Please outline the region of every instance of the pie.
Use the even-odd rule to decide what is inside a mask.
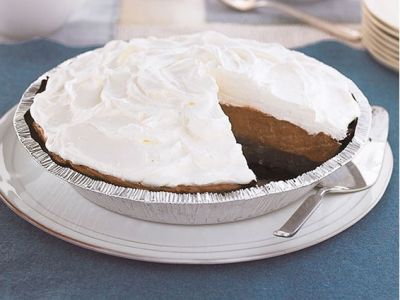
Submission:
[[[146,38],[127,41],[111,41],[101,48],[87,52],[63,63],[50,73],[37,94],[26,118],[30,126],[32,135],[50,155],[55,162],[88,176],[120,186],[160,191],[183,192],[226,192],[256,184],[260,178],[283,179],[293,177],[315,168],[339,153],[351,139],[360,113],[358,103],[350,91],[351,81],[334,69],[310,57],[276,44],[270,44],[249,40],[230,38],[215,32],[203,32],[195,34],[162,38]]]

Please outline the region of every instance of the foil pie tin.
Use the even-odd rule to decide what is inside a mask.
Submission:
[[[116,186],[112,184],[97,180],[55,163],[50,157],[31,136],[29,128],[24,117],[29,110],[38,91],[42,81],[47,79],[55,69],[53,69],[39,78],[29,86],[22,96],[14,117],[14,125],[18,138],[34,160],[52,174],[66,181],[84,197],[92,202],[109,210],[131,217],[156,222],[178,224],[214,224],[242,220],[266,214],[292,203],[312,190],[320,181],[351,160],[368,138],[371,124],[371,108],[366,98],[356,85],[352,83],[351,92],[359,105],[361,113],[356,126],[354,136],[350,143],[338,154],[315,169],[290,180],[280,181],[273,181],[263,185],[238,190],[226,193],[205,193],[183,194],[168,192],[159,192]]]

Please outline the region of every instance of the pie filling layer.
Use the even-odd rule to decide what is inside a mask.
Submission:
[[[36,95],[27,118],[34,136],[57,163],[68,166],[86,175],[122,186],[181,192],[228,191],[253,183],[262,177],[284,179],[312,169],[335,155],[350,139],[360,110],[349,89],[349,80],[333,69],[309,57],[278,45],[230,38],[213,32],[161,39],[136,39],[129,42],[114,41],[99,49],[88,52],[62,64],[52,73],[40,93]]]

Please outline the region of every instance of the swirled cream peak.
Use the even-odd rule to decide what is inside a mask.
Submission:
[[[156,186],[197,185],[228,183],[246,184],[255,179],[254,173],[249,169],[240,145],[236,143],[228,118],[224,114],[218,102],[231,105],[252,107],[279,119],[289,121],[313,134],[323,132],[340,141],[346,136],[348,124],[359,115],[358,107],[349,90],[349,81],[335,70],[309,57],[275,44],[267,44],[249,40],[231,39],[214,31],[162,39],[152,38],[110,42],[103,47],[83,54],[62,64],[51,74],[45,91],[37,95],[31,108],[32,117],[43,129],[47,138],[46,146],[49,150],[76,164],[86,165],[103,173],[131,181]]]

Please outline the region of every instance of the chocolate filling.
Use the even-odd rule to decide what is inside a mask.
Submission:
[[[311,135],[303,129],[289,122],[280,120],[256,110],[246,107],[238,107],[227,105],[222,105],[222,109],[229,118],[237,142],[241,144],[243,148],[243,152],[250,167],[256,175],[259,180],[284,180],[295,177],[301,174],[314,169],[340,152],[350,141],[354,135],[356,121],[352,122],[349,126],[347,137],[343,141],[338,141],[323,133],[319,133],[315,135]]]

